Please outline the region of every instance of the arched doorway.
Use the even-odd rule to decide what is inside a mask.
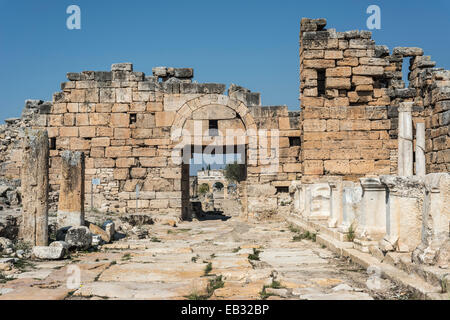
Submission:
[[[246,170],[248,166],[256,166],[256,162],[249,157],[249,145],[256,140],[256,124],[248,109],[242,102],[224,95],[210,94],[188,101],[180,108],[174,121],[171,132],[171,138],[176,143],[175,150],[179,151],[181,171],[181,187],[182,211],[181,216],[183,220],[189,220],[193,217],[190,208],[190,201],[189,186],[192,179],[190,175],[192,160],[195,154],[201,154],[202,156],[221,155],[224,162],[221,164],[226,164],[230,155],[239,155],[240,163],[245,165]],[[246,202],[243,198],[243,214],[247,213]],[[245,187],[245,182],[241,184]]]

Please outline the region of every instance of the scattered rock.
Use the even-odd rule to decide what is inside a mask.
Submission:
[[[333,292],[342,291],[354,291],[354,289],[350,286],[347,284],[340,284],[338,285],[333,288],[332,289]]]
[[[0,185],[0,197],[6,197],[7,190],[8,191],[9,191],[12,189],[8,186],[2,185]]]
[[[153,224],[154,222],[151,216],[147,215],[142,215],[144,214],[138,215],[140,214],[135,214],[133,215],[121,216],[120,218],[123,222],[127,222],[128,223],[132,226],[136,226],[149,225]]]
[[[15,254],[16,254],[16,255],[19,259],[23,259],[25,256],[25,251],[23,250],[17,250]]]
[[[70,249],[70,245],[67,242],[63,241],[55,241],[53,242],[48,246],[53,247],[61,247],[65,249],[67,253],[67,251]]]
[[[78,249],[85,250],[87,249],[91,246],[92,242],[92,234],[88,228],[84,226],[81,226],[77,227],[72,227],[68,230],[66,235],[65,240],[69,245],[71,248],[74,247]]]
[[[16,191],[18,190],[12,190],[6,192],[7,203],[11,206],[16,206],[20,204],[21,203],[21,199],[20,194]]]
[[[13,248],[13,244],[12,241],[7,238],[1,237],[0,238],[0,252],[5,251],[6,253],[7,249],[11,249]]]
[[[4,237],[13,240],[17,239],[17,238],[19,231],[19,226],[18,224],[17,217],[11,216],[13,215],[9,215],[4,218],[3,224],[1,221],[0,224],[0,237]]]
[[[64,247],[62,246],[34,246],[32,250],[32,256],[35,258],[45,260],[58,260],[64,257],[66,251]]]
[[[375,257],[381,261],[384,259],[384,255],[382,251],[376,246],[370,246],[369,249],[370,254],[371,254]]]
[[[278,289],[272,288],[266,288],[266,293],[269,294],[278,296],[286,298],[288,295],[288,290],[283,288]]]
[[[168,220],[167,222],[166,220],[166,224],[172,227],[176,227],[177,225],[175,220]]]
[[[131,231],[131,233],[137,237],[139,239],[143,239],[147,238],[148,234],[149,234],[148,230],[145,229],[141,227],[137,227],[136,225]]]
[[[114,239],[115,231],[115,223],[113,222],[108,222],[104,224],[104,228],[106,232],[110,239],[110,240]]]
[[[405,253],[409,252],[409,247],[407,245],[400,243],[398,246],[397,251],[401,253]]]
[[[0,296],[3,295],[5,295],[14,291],[14,289],[8,288],[0,288]]]
[[[422,48],[414,47],[395,47],[393,50],[393,55],[399,55],[405,57],[418,56],[422,56],[423,54],[424,53]]]
[[[70,228],[71,227],[65,227],[58,229],[56,232],[56,240],[59,241],[65,241],[66,236],[68,231]]]
[[[89,226],[89,230],[95,235],[99,235],[104,242],[109,243],[111,240],[112,239],[108,233],[100,227],[92,223],[90,223]]]
[[[13,264],[15,261],[15,259],[13,258],[0,258],[0,271],[9,271],[13,268]]]
[[[97,246],[101,244],[102,242],[102,237],[100,235],[94,234],[92,237],[92,244],[93,246]]]
[[[385,257],[384,261],[382,262],[385,262],[395,266],[396,265],[400,262],[400,254],[396,252],[388,252]]]

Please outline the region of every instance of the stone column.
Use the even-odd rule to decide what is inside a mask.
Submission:
[[[413,176],[413,141],[412,118],[412,110],[413,102],[402,102],[398,108],[399,113],[398,138],[398,176]]]
[[[303,186],[304,190],[303,195],[304,193],[304,207],[303,214],[302,214],[305,219],[308,219],[311,213],[311,203],[312,199],[311,190],[311,185],[305,185]]]
[[[58,228],[68,227],[69,226],[84,226],[84,200],[85,192],[84,188],[85,184],[85,160],[84,153],[65,150],[61,153],[61,177],[57,218]]]
[[[241,181],[238,185],[238,195],[241,201],[241,206],[242,204],[241,211],[241,218],[245,221],[247,221],[249,217],[248,208],[248,202],[247,185],[247,181],[243,180],[245,181]]]
[[[289,187],[289,193],[292,194],[293,194],[293,213],[297,215],[298,214],[301,212],[301,199],[302,201],[301,192],[301,182],[299,181],[292,181],[290,186]]]
[[[328,221],[328,228],[336,228],[342,222],[343,214],[342,200],[343,186],[342,181],[334,181],[329,183],[330,187],[331,194],[330,199],[330,217]]]
[[[22,218],[21,235],[22,239],[34,246],[48,246],[48,212],[49,164],[49,145],[48,134],[46,130],[40,130],[26,129],[23,141],[23,151],[21,175],[21,188],[23,208]]]
[[[360,217],[359,221],[357,234],[366,240],[375,241],[382,239],[386,232],[386,190],[385,185],[381,183],[380,179],[376,178],[360,178],[360,181],[363,192],[361,203]]]
[[[424,196],[424,184],[422,178],[414,176],[410,177],[398,176],[382,175],[379,180],[388,188],[388,195],[386,223],[386,234],[384,238],[380,243],[385,250],[396,250],[402,252],[409,252],[415,249],[421,241],[422,215]]]
[[[430,264],[447,265],[450,254],[448,245],[450,228],[449,229],[450,213],[450,173],[433,173],[425,176],[425,197],[422,220],[422,232],[421,243],[413,253],[413,261],[421,263]]]
[[[185,159],[188,153],[183,153],[183,161],[181,165],[181,177],[174,178],[174,184],[180,184],[181,202],[181,220],[188,221],[192,219],[193,212],[191,211],[189,190],[190,186],[189,173],[189,158]],[[198,179],[196,185],[198,187]],[[189,151],[190,153],[190,148]]]
[[[420,122],[416,124],[416,140],[415,157],[415,161],[416,175],[421,176],[423,176],[422,177],[426,175],[426,171],[425,148],[425,123]]]

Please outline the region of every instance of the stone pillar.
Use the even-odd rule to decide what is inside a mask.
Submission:
[[[342,181],[334,181],[329,183],[330,187],[331,194],[330,199],[330,217],[328,221],[328,228],[335,228],[342,223],[343,217],[342,196],[343,190],[343,186]]]
[[[237,193],[238,191],[238,197],[240,198],[241,202],[241,218],[245,221],[247,221],[249,217],[248,210],[248,202],[247,185],[247,181],[244,180],[239,183]]]
[[[421,263],[430,264],[447,265],[450,256],[449,235],[450,230],[449,226],[450,216],[450,173],[433,173],[425,176],[425,197],[422,220],[422,232],[421,243],[413,253],[413,261]]]
[[[402,102],[398,108],[399,113],[398,138],[398,176],[413,176],[413,141],[412,118],[412,110],[413,102]]]
[[[425,123],[420,122],[416,124],[416,140],[415,157],[415,161],[416,175],[421,176],[423,176],[422,177],[426,175],[426,171],[425,148]]]
[[[190,186],[189,171],[189,159],[185,159],[186,154],[184,154],[183,159],[181,166],[181,177],[174,179],[174,185],[180,184],[181,202],[181,220],[188,221],[192,219],[193,212],[191,211],[189,190]],[[198,179],[197,181],[197,187],[198,185]]]
[[[415,176],[410,177],[398,176],[382,175],[379,180],[388,188],[386,226],[386,235],[380,243],[383,250],[396,250],[402,252],[409,252],[415,249],[421,241],[422,215],[424,196],[424,184],[422,178]]]
[[[61,153],[61,177],[57,218],[58,228],[61,228],[71,226],[84,226],[84,200],[85,192],[84,188],[85,184],[85,160],[84,153],[65,150]]]
[[[289,193],[294,195],[293,196],[293,214],[297,214],[301,213],[302,204],[301,203],[302,198],[301,193],[301,182],[299,181],[292,181],[290,186],[289,187]]]
[[[23,141],[23,151],[21,175],[21,188],[23,208],[21,231],[21,236],[24,241],[29,243],[34,246],[48,246],[48,198],[49,178],[48,174],[49,170],[49,145],[48,134],[46,130],[40,130],[26,129]]]
[[[386,189],[385,185],[381,183],[380,179],[376,178],[360,178],[361,186],[363,190],[363,194],[361,202],[361,207],[357,233],[359,238],[370,241],[377,241],[382,239],[386,232]]]
[[[303,214],[302,214],[305,219],[308,219],[311,213],[311,204],[312,200],[311,189],[311,185],[304,185],[303,187],[304,203],[304,207]]]

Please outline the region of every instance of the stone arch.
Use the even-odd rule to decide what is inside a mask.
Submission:
[[[230,98],[226,95],[214,94],[208,94],[192,99],[184,103],[177,112],[171,128],[171,140],[176,141],[182,138],[183,130],[188,119],[192,116],[194,112],[206,106],[215,105],[223,106],[232,109],[238,115],[244,126],[246,131],[246,148],[257,145],[258,136],[256,123],[247,106],[241,101]],[[181,187],[182,211],[181,218],[184,220],[189,220],[193,217],[190,209],[189,200],[189,190],[184,187],[189,178],[189,164],[185,163],[181,161],[182,172],[181,177]],[[252,156],[255,152],[254,148],[246,152],[246,166],[251,167],[256,166],[255,160],[250,161],[248,160],[257,158]],[[245,217],[247,210],[247,206],[243,205],[243,214]],[[183,159],[183,150],[178,150],[178,155]],[[246,191],[243,191],[243,199],[246,199]],[[246,185],[244,183],[243,190],[246,190]],[[242,201],[246,204],[246,200]]]
[[[176,114],[171,130],[171,139],[176,140],[180,138],[182,130],[186,122],[194,112],[201,108],[211,105],[222,105],[235,111],[240,117],[249,136],[256,136],[257,127],[253,117],[245,104],[241,101],[230,98],[226,95],[214,94],[208,94],[190,100],[183,104]]]

